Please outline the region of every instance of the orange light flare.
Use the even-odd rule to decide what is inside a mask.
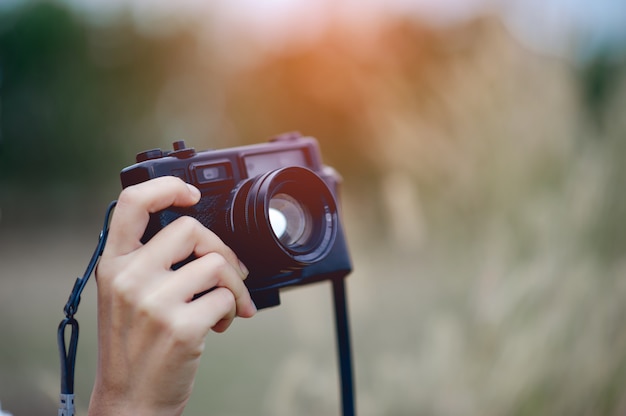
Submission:
[[[437,99],[436,87],[431,84],[439,80],[440,67],[447,62],[438,54],[442,41],[433,30],[410,19],[393,19],[384,15],[355,20],[337,12],[332,15],[323,31],[313,39],[297,34],[280,40],[280,46],[261,56],[257,62],[233,74],[227,95],[231,97],[229,110],[240,122],[235,123],[236,127],[249,131],[242,137],[254,137],[252,133],[259,130],[259,125],[249,122],[256,119],[262,126],[260,131],[265,134],[286,129],[295,129],[318,137],[323,142],[327,142],[331,158],[340,159],[358,171],[359,165],[380,171],[396,157],[389,154],[398,151],[388,125],[397,119],[398,109],[409,107],[409,111],[422,112],[427,103]]]

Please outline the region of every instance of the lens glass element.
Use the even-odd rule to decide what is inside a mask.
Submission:
[[[300,246],[305,245],[311,236],[312,232],[311,216],[303,205],[291,196],[285,193],[278,193],[270,198],[269,209],[269,219],[272,230],[282,244],[289,247]]]

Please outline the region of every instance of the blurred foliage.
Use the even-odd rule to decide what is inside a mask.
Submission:
[[[582,64],[579,71],[581,92],[584,103],[593,123],[601,130],[604,126],[607,109],[610,108],[617,92],[616,86],[620,81],[626,71],[626,51],[615,51],[607,49],[602,49],[594,54],[592,58]]]
[[[194,46],[193,38],[181,30],[175,34],[158,38],[142,35],[124,15],[112,26],[90,26],[65,7],[53,2],[36,2],[0,15],[0,48],[2,79],[1,93],[2,105],[2,134],[0,144],[0,175],[3,184],[23,184],[27,186],[53,186],[62,183],[81,187],[96,186],[124,166],[130,164],[135,153],[156,140],[157,127],[151,118],[157,97],[164,83],[176,72]]]

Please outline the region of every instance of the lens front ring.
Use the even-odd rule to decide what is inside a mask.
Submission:
[[[255,264],[261,263],[279,270],[294,270],[322,260],[329,253],[337,233],[338,217],[334,196],[324,181],[316,174],[310,170],[302,167],[287,167],[265,173],[249,180],[240,187],[232,201],[230,220],[235,240],[243,242],[239,250]]]

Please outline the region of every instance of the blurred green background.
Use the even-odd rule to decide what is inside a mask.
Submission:
[[[106,205],[119,194],[119,170],[133,162],[135,153],[183,139],[198,150],[265,141],[277,133],[294,130],[319,138],[326,163],[341,171],[343,215],[356,268],[348,283],[353,331],[358,409],[360,415],[626,415],[626,241],[626,5],[618,1],[516,1],[377,2],[281,0],[229,3],[117,1],[5,1],[0,4],[0,403],[15,416],[55,413],[59,382],[55,331],[74,279],[82,274],[96,243]],[[284,292],[281,306],[237,322],[224,335],[211,335],[187,415],[327,415],[339,413],[330,288],[322,284]],[[95,284],[88,284],[78,316],[82,326],[77,369],[77,405],[85,415],[96,366]]]

